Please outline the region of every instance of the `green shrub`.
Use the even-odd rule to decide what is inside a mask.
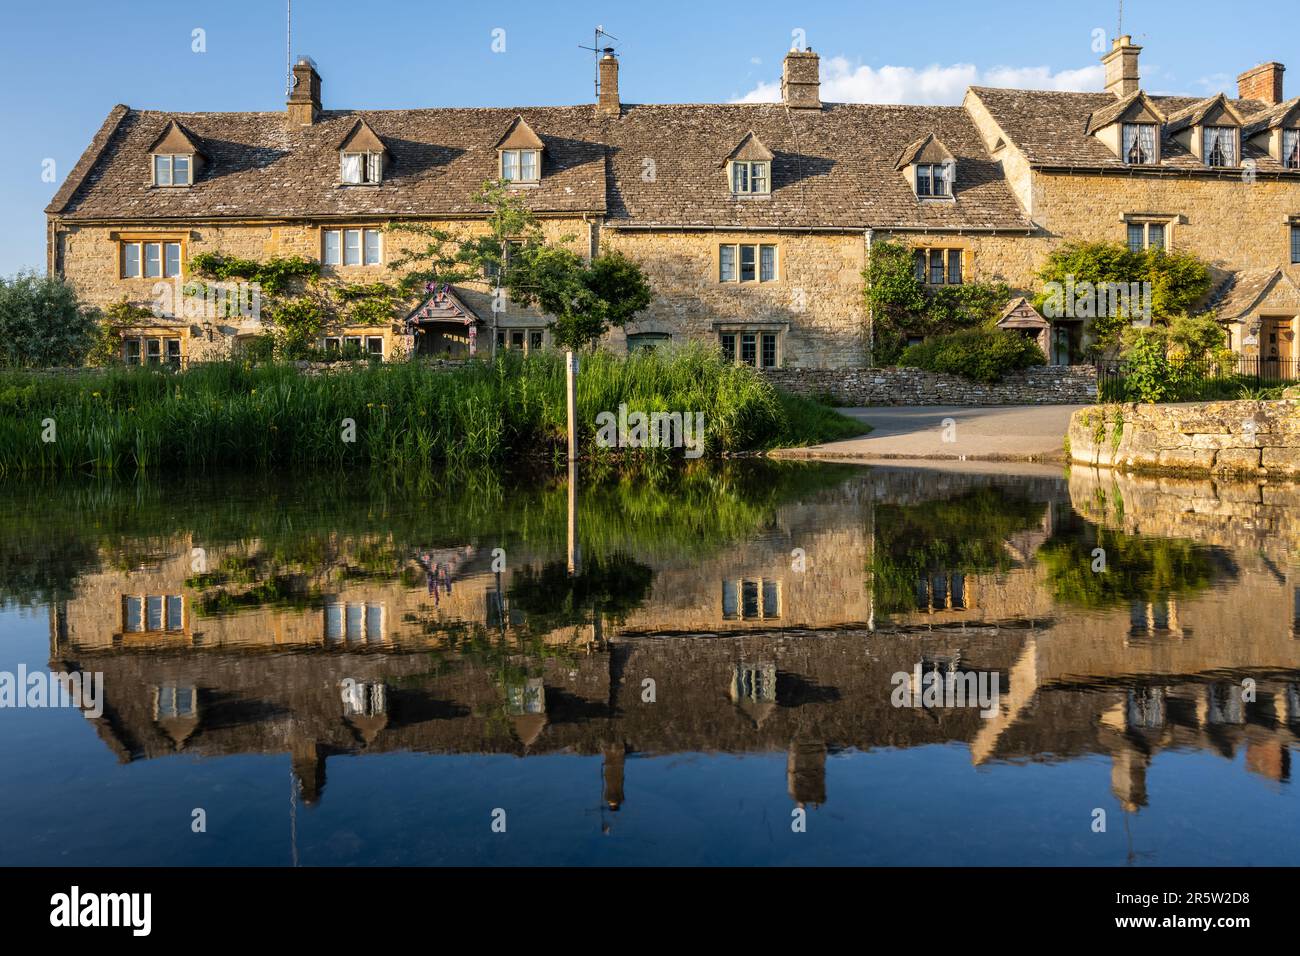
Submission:
[[[9,279],[0,278],[0,365],[11,367],[75,366],[82,364],[98,338],[97,311],[80,303],[72,286],[60,278],[22,272]]]
[[[988,383],[998,382],[1009,372],[1047,363],[1046,358],[1035,342],[1025,336],[991,328],[979,328],[959,331],[937,336],[907,348],[900,357],[899,365],[935,372],[954,374],[977,381]]]

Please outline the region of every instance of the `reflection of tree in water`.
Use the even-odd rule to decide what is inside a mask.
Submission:
[[[1005,542],[1020,532],[1040,529],[1048,505],[986,485],[952,498],[907,505],[880,503],[875,510],[875,540],[872,567],[873,593],[878,614],[906,613],[915,607],[917,583],[936,573],[978,574],[1009,570],[1016,563]]]
[[[512,613],[522,613],[527,630],[537,633],[596,621],[596,616],[621,624],[631,612],[643,605],[654,576],[653,569],[622,552],[616,552],[608,556],[585,559],[579,572],[571,575],[565,562],[554,561],[537,568],[530,566],[519,569],[508,591]]]
[[[1208,589],[1216,580],[1235,579],[1238,570],[1230,555],[1222,549],[1198,545],[1187,540],[1133,535],[1080,520],[1063,527],[1039,549],[1037,559],[1046,567],[1047,581],[1055,601],[1091,608],[1117,607],[1140,599],[1150,602],[1173,596],[1184,596]],[[1104,552],[1105,572],[1093,571],[1096,548]]]

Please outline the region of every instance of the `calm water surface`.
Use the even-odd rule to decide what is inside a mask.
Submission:
[[[1140,480],[1083,471],[1013,475],[753,462],[618,479],[587,478],[573,502],[564,481],[510,481],[484,474],[408,486],[301,475],[162,483],[11,484],[0,489],[0,673],[103,675],[100,706],[0,708],[0,865],[198,864],[1300,864],[1300,806],[1291,777],[1300,724],[1300,488]],[[896,675],[963,674],[1000,689],[995,706],[896,705]]]

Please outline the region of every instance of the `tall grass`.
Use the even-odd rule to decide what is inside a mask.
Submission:
[[[145,368],[66,374],[0,373],[0,473],[59,472],[137,473],[179,469],[303,467],[334,469],[358,465],[397,470],[437,463],[458,467],[554,457],[565,437],[564,360],[553,353],[523,356],[508,355],[451,369],[431,369],[416,363],[352,367],[313,375],[288,365],[214,364],[177,372]],[[603,353],[584,357],[578,388],[580,436],[585,453],[602,458],[611,452],[595,447],[596,415],[626,404],[630,411],[704,412],[707,454],[716,455],[822,441],[858,433],[858,425],[811,401],[782,395],[749,368],[725,365],[711,352],[693,349],[667,354],[645,353],[624,359]]]

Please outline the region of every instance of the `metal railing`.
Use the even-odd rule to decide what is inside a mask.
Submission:
[[[1267,390],[1300,383],[1300,359],[1235,355],[1222,359],[1188,360],[1169,360],[1170,394],[1166,401],[1227,400]],[[1140,401],[1136,388],[1130,382],[1131,369],[1127,362],[1119,361],[1098,361],[1097,366],[1098,401]]]

